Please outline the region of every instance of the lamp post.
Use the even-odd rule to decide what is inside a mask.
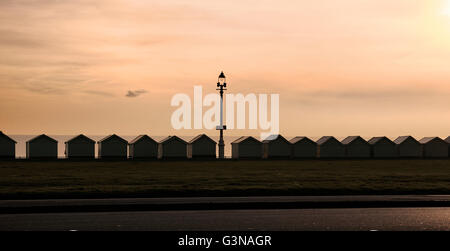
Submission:
[[[220,136],[218,145],[219,147],[219,159],[224,159],[224,148],[225,146],[223,138],[223,130],[226,130],[226,125],[223,125],[223,94],[225,89],[226,91],[226,78],[223,72],[223,70],[218,77],[217,88],[216,90],[219,90],[220,96],[220,125],[216,127],[216,130],[220,130]]]

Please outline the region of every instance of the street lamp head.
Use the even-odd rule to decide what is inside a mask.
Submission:
[[[222,85],[225,83],[226,79],[225,75],[224,75],[223,71],[222,71],[219,76],[218,79],[218,86],[219,84]]]

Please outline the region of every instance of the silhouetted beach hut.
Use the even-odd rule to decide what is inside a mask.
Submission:
[[[147,135],[140,135],[128,143],[128,145],[129,157],[135,159],[156,159],[158,155],[158,143],[153,139]]]
[[[128,142],[124,139],[120,137],[115,134],[112,134],[98,141],[98,158],[105,159],[126,159],[127,157],[127,148]]]
[[[345,149],[345,153],[346,157],[351,158],[370,158],[370,144],[360,136],[349,136],[340,142],[344,145]]]
[[[42,134],[31,139],[26,142],[26,157],[30,159],[34,158],[47,159],[56,159],[57,157],[57,147],[58,141],[44,134]]]
[[[291,157],[294,158],[316,158],[317,156],[317,143],[306,137],[300,136],[299,136],[290,140],[291,146]]]
[[[14,159],[15,157],[15,147],[17,142],[8,136],[6,135],[1,131],[0,132],[0,158],[5,159]]]
[[[249,136],[242,136],[231,143],[232,149],[232,158],[235,159],[259,159],[263,157],[263,151],[262,142],[261,142],[253,137]]]
[[[449,158],[450,156],[450,136],[448,137],[444,140],[444,141],[449,144],[449,149],[448,147],[449,153]]]
[[[291,157],[291,143],[281,135],[270,135],[269,137],[262,141],[263,145],[263,152],[264,158],[270,158],[268,159],[276,158],[280,158],[287,159]]]
[[[206,158],[215,159],[216,157],[216,147],[217,143],[211,138],[204,134],[200,134],[189,141],[187,150],[187,154],[189,158]]]
[[[187,142],[180,138],[176,136],[169,136],[158,143],[158,158],[163,159],[183,159],[187,158]]]
[[[419,141],[422,145],[422,149],[423,157],[428,158],[444,158],[449,157],[449,144],[445,141],[438,137],[424,137]]]
[[[65,154],[67,158],[89,158],[94,159],[95,157],[95,141],[82,134],[79,135],[74,137],[65,142]]]
[[[368,142],[371,146],[371,156],[374,158],[393,158],[397,157],[396,144],[388,138],[383,136],[381,137],[375,137],[371,138]]]
[[[422,157],[422,147],[420,143],[415,139],[411,136],[401,136],[394,140],[395,145],[396,143],[396,148],[398,156],[398,157],[405,158],[418,158]]]
[[[332,136],[322,136],[317,142],[317,149],[318,157],[321,158],[344,158],[345,156],[345,149],[344,145],[335,138]]]

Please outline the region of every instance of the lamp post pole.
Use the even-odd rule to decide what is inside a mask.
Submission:
[[[218,78],[217,89],[215,90],[219,90],[220,96],[220,125],[215,128],[220,131],[220,136],[218,145],[219,147],[219,159],[224,159],[224,150],[225,146],[223,138],[223,130],[226,130],[226,125],[223,125],[223,94],[225,89],[226,91],[226,78],[223,72],[222,70]]]

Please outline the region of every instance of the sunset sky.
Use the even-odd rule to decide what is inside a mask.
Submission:
[[[178,92],[193,95],[193,85],[202,85],[204,94],[214,92],[218,74],[223,70],[227,76],[229,93],[280,93],[280,128],[282,134],[315,136],[326,135],[398,136],[402,135],[446,137],[450,135],[450,0],[339,0],[297,1],[235,0],[223,1],[201,0],[182,1],[166,0],[34,0],[0,0],[0,130],[8,134],[106,134],[195,135],[202,131],[171,129],[170,117],[175,108],[170,106],[171,97]],[[229,130],[226,135],[259,134],[259,131]],[[203,131],[214,136],[218,132],[213,131]]]

